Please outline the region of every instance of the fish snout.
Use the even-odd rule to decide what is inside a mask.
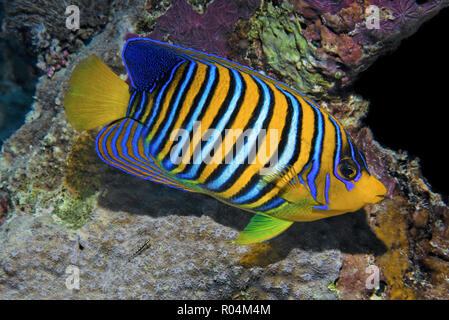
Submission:
[[[373,177],[371,177],[372,181],[371,180],[370,186],[368,191],[370,195],[368,200],[367,203],[370,204],[374,204],[379,202],[384,199],[385,195],[387,191],[386,188],[382,182],[381,182],[377,179]]]

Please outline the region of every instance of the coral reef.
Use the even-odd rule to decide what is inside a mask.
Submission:
[[[308,41],[313,44],[316,60],[327,60],[332,66],[332,71],[338,69],[342,74],[340,86],[345,86],[351,83],[358,73],[366,69],[380,55],[395,48],[402,40],[417,30],[421,24],[449,4],[444,1],[430,1],[419,6],[415,1],[408,0],[390,1],[376,0],[359,2],[349,1],[334,2],[330,1],[323,2],[317,1],[293,0],[294,11],[299,15],[299,20],[306,26],[304,33]],[[371,16],[379,19],[378,25],[371,25]],[[368,9],[373,6],[379,11],[373,12]]]
[[[375,263],[375,257],[371,254],[343,254],[342,267],[335,285],[335,290],[339,298],[344,300],[348,299],[365,300],[377,300],[386,298],[386,284],[382,270]],[[377,271],[379,271],[378,277],[379,283],[378,287],[375,287],[374,279],[370,279],[370,276],[374,278]],[[367,282],[372,286],[367,287]]]
[[[447,1],[431,1],[421,5],[409,0],[393,1],[319,1],[291,0],[277,5],[267,1],[262,11],[258,12],[251,20],[251,29],[248,34],[251,43],[249,53],[255,57],[251,64],[265,70],[271,69],[280,78],[289,84],[316,98],[324,98],[330,94],[334,94],[351,84],[360,72],[367,69],[379,56],[397,47],[400,41],[416,31],[419,26],[449,4]],[[369,5],[376,5],[379,10],[379,28],[371,28],[368,23]],[[266,65],[259,63],[261,56],[250,52],[263,50]]]
[[[99,33],[108,21],[108,17],[114,1],[108,0],[95,1],[91,0],[76,0],[69,3],[62,1],[40,0],[24,1],[26,0],[5,0],[4,6],[5,10],[5,18],[2,24],[6,34],[11,34],[18,38],[24,43],[29,44],[29,50],[32,50],[37,56],[38,62],[37,67],[47,74],[50,78],[57,71],[70,63],[69,53],[71,53],[82,47],[84,43],[97,33]],[[75,5],[79,7],[80,11],[80,29],[76,30],[71,30],[66,27],[66,7],[70,5]]]
[[[155,21],[156,27],[149,36],[154,39],[159,40],[170,41],[184,47],[187,47],[226,57],[227,56],[226,39],[233,31],[236,23],[240,18],[245,19],[249,18],[259,6],[259,0],[244,1],[230,0],[216,0],[209,4],[203,14],[196,12],[186,0],[174,0],[171,8],[162,16]]]
[[[410,159],[405,152],[397,153],[381,147],[373,138],[371,131],[359,122],[348,122],[347,127],[359,148],[364,151],[374,173],[383,181],[387,188],[387,198],[379,204],[365,207],[370,227],[376,235],[388,248],[383,254],[343,255],[343,266],[336,286],[342,299],[371,299],[380,297],[391,299],[447,299],[447,271],[449,267],[447,248],[448,244],[447,237],[449,209],[438,194],[433,193],[422,176],[417,159]],[[365,270],[369,263],[379,267],[382,287],[373,292],[367,291],[362,282],[348,275]],[[332,110],[335,108],[344,112],[335,114],[344,118],[355,110],[366,110],[366,101],[352,98],[347,101],[338,102],[330,108],[328,104],[322,104]]]
[[[300,33],[300,26],[297,21],[292,21],[290,16],[292,7],[288,3],[284,2],[280,7],[275,7],[270,3],[267,4],[266,11],[260,11],[252,18],[250,23],[252,27],[248,35],[250,40],[258,39],[263,50],[268,65],[288,84],[300,90],[305,93],[315,96],[323,95],[334,83],[327,81],[319,72],[313,72],[313,66],[317,66],[319,62],[313,57],[306,39]]]
[[[421,274],[416,280],[420,281],[420,298],[431,299],[447,299],[447,294],[449,291],[448,281],[449,277],[449,211],[447,207],[441,206],[432,210],[422,209],[414,213],[412,227],[410,231],[410,236],[413,237],[415,249],[413,259],[420,266]]]
[[[212,2],[212,0],[187,0],[190,5],[192,6],[194,10],[201,14],[203,14],[205,11],[210,2]]]
[[[263,1],[233,1],[140,0],[100,8],[101,15],[82,27],[83,31],[68,34],[36,8],[35,1],[20,7],[9,1],[5,19],[7,30],[19,30],[21,18],[27,31],[21,34],[24,40],[34,44],[37,56],[42,55],[45,67],[58,66],[68,51],[66,67],[38,80],[31,112],[27,116],[24,125],[4,143],[0,157],[0,299],[28,298],[259,299],[448,299],[449,241],[449,210],[438,194],[433,193],[420,172],[418,160],[409,157],[406,152],[394,152],[379,145],[363,122],[370,103],[359,96],[341,92],[380,55],[390,50],[449,2],[445,1],[429,1],[421,5],[411,1]],[[319,99],[321,104],[341,121],[369,162],[371,170],[388,188],[387,198],[382,202],[351,214],[308,223],[297,223],[277,238],[249,247],[224,244],[245,227],[251,215],[202,195],[185,193],[141,180],[104,164],[96,156],[93,141],[97,131],[76,133],[66,121],[63,109],[63,96],[73,65],[94,52],[125,80],[126,74],[120,55],[126,36],[130,32],[221,55],[256,68]],[[366,29],[364,11],[373,3],[380,8],[380,29]],[[66,287],[67,267],[77,267],[80,272],[80,288],[71,290]],[[377,288],[367,288],[368,268],[378,269],[380,282]],[[49,15],[59,13],[61,5],[53,3]],[[147,241],[149,245],[137,255],[132,255]],[[82,32],[87,32],[90,42],[80,40]],[[45,55],[54,53],[48,64]]]

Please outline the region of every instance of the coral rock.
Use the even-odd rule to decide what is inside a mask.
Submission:
[[[203,14],[197,13],[186,0],[174,0],[172,7],[168,10],[166,14],[156,20],[156,28],[149,36],[156,40],[169,40],[178,45],[191,48],[226,57],[227,55],[226,39],[230,36],[239,18],[247,19],[252,15],[259,4],[258,0],[244,2],[233,0],[216,0],[209,4]]]

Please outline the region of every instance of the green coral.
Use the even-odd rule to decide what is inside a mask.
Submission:
[[[336,284],[336,280],[334,281],[327,286],[328,290],[338,295],[340,291],[337,289]]]
[[[188,0],[189,3],[198,13],[203,14],[205,11],[208,5],[211,1],[212,0]]]
[[[319,73],[314,70],[318,63],[312,55],[314,48],[310,46],[305,38],[301,33],[301,28],[298,17],[294,16],[292,4],[285,2],[278,7],[274,7],[269,1],[263,10],[260,11],[253,17],[251,22],[252,28],[249,33],[249,38],[252,40],[256,39],[261,41],[263,51],[270,66],[282,76],[282,80],[304,93],[313,97],[322,97],[334,83],[328,81]]]
[[[135,29],[137,34],[141,34],[150,33],[154,28],[154,19],[151,15],[147,15],[143,17],[136,23],[136,29]]]
[[[53,211],[52,214],[57,217],[56,221],[71,228],[76,229],[82,227],[86,222],[90,220],[91,213],[94,207],[96,199],[96,196],[92,196],[83,200],[79,200],[74,198],[68,194],[61,200],[57,202]]]
[[[55,190],[51,191],[43,190],[39,188],[30,186],[30,190],[26,192],[22,191],[13,194],[13,199],[18,210],[36,215],[42,214],[48,211],[53,214],[56,222],[74,229],[80,228],[89,220],[97,198],[97,194],[81,199],[75,197],[63,187],[59,187]],[[42,208],[39,210],[35,209],[37,208]]]

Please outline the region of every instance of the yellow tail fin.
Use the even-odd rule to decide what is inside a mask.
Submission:
[[[76,130],[89,130],[125,117],[127,110],[130,97],[129,90],[129,86],[95,55],[92,55],[82,61],[74,68],[69,82],[70,88],[66,94],[64,100],[66,115],[69,122]]]

